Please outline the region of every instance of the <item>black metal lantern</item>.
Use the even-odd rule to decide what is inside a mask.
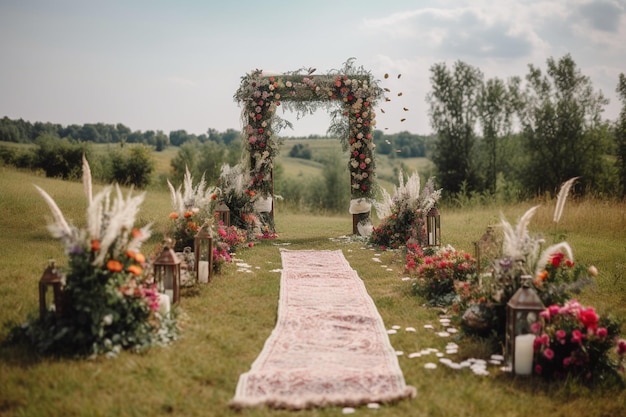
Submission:
[[[230,225],[230,210],[228,206],[222,201],[218,204],[218,205],[216,209],[216,216],[218,221],[221,221],[224,226],[229,227]]]
[[[55,264],[55,260],[51,259],[48,266],[45,270],[39,282],[39,299],[40,319],[43,320],[48,312],[54,307],[55,314],[57,318],[63,316],[63,279]],[[48,299],[48,289],[51,288],[51,300]]]
[[[180,298],[181,266],[181,261],[174,251],[170,247],[170,242],[164,242],[162,251],[157,257],[154,262],[154,278],[157,285],[158,291],[164,293],[169,296],[172,304],[178,303]]]
[[[199,230],[194,239],[194,245],[195,267],[197,281],[201,283],[207,283],[211,282],[213,265],[213,239],[211,231],[211,226],[206,222]]]
[[[426,216],[427,246],[441,246],[441,236],[440,215],[436,207],[432,207]]]
[[[522,285],[507,303],[506,318],[505,353],[506,361],[514,374],[527,375],[531,373],[534,353],[533,348],[533,343],[535,336],[530,327],[539,320],[539,315],[545,308],[541,300],[531,285],[532,276],[528,275],[521,276],[522,281]]]

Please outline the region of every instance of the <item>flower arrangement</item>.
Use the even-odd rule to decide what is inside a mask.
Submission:
[[[435,191],[433,178],[428,180],[423,190],[421,188],[419,175],[416,171],[404,183],[404,175],[401,170],[398,177],[399,185],[394,187],[394,192],[391,196],[385,189],[381,190],[382,196],[381,201],[373,201],[378,217],[383,220],[378,226],[373,228],[370,238],[370,243],[381,247],[394,249],[404,246],[409,242],[414,242],[423,247],[427,242],[425,226],[425,216],[439,201],[441,194],[441,189]]]
[[[405,271],[410,274],[415,274],[417,278],[413,285],[414,293],[424,297],[432,305],[446,306],[451,304],[456,296],[456,288],[469,280],[477,271],[476,261],[472,255],[466,252],[456,250],[450,246],[438,250],[431,255],[424,255],[417,245],[411,245],[407,255],[407,260]]]
[[[203,223],[212,217],[214,208],[219,190],[214,187],[209,187],[206,183],[204,176],[201,179],[194,187],[193,183],[193,179],[187,166],[183,182],[177,189],[172,185],[169,180],[167,182],[170,192],[172,207],[172,212],[169,214],[171,237],[175,242],[174,250],[182,253],[185,247],[194,247],[194,238]]]
[[[252,197],[259,195],[266,197],[272,195],[273,158],[278,154],[278,144],[273,136],[274,128],[278,130],[289,123],[277,116],[276,109],[284,102],[286,108],[296,110],[299,115],[311,112],[319,106],[331,106],[335,103],[341,103],[333,113],[333,126],[329,129],[338,133],[344,144],[350,151],[351,193],[353,198],[364,197],[372,197],[374,164],[372,131],[376,123],[373,107],[377,100],[383,96],[383,91],[366,71],[353,65],[354,59],[349,59],[340,73],[324,75],[313,75],[311,70],[301,70],[279,75],[265,75],[261,70],[256,70],[242,77],[241,84],[234,97],[236,101],[243,104],[242,118],[249,157],[247,162],[250,173],[250,178],[246,192]]]
[[[533,346],[535,354],[534,363],[534,372],[549,379],[560,379],[571,376],[587,381],[594,381],[623,369],[623,362],[626,351],[626,341],[618,338],[619,324],[613,320],[598,315],[593,307],[584,306],[575,300],[570,300],[561,305],[553,304],[540,313],[541,320],[533,325],[533,332],[536,336]]]
[[[213,270],[218,273],[221,271],[223,265],[232,261],[231,253],[235,252],[237,248],[247,241],[246,232],[234,226],[227,227],[222,223],[220,222],[217,227],[215,242],[213,249]]]
[[[77,355],[115,354],[124,349],[139,351],[153,345],[167,343],[176,339],[178,333],[174,316],[166,317],[159,313],[158,294],[146,271],[150,269],[145,256],[140,251],[141,246],[151,235],[150,225],[139,228],[134,227],[135,218],[145,194],[124,196],[118,186],[107,186],[93,197],[89,165],[83,156],[83,182],[88,204],[86,226],[81,228],[68,224],[56,203],[42,188],[36,187],[50,208],[54,219],[48,226],[51,235],[61,241],[68,257],[63,294],[65,309],[63,316],[58,318],[50,312],[43,320],[32,321],[20,327],[19,333],[24,336],[41,352]]]

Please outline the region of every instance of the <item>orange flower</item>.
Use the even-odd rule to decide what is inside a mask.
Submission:
[[[100,245],[100,241],[96,239],[92,239],[94,240],[91,240],[91,250],[95,252],[95,251],[99,251],[101,247]]]
[[[137,253],[131,250],[127,250],[126,252],[126,256],[132,259],[135,259],[136,254]]]
[[[193,216],[193,212],[189,211],[187,211],[184,213],[184,217],[187,218],[189,218]]]
[[[121,262],[120,262],[116,260],[112,259],[108,261],[106,265],[107,269],[112,272],[119,272],[123,270],[123,266]]]
[[[136,276],[141,275],[141,274],[143,271],[141,267],[137,265],[130,265],[127,270],[132,274]]]
[[[146,260],[145,256],[141,253],[136,253],[135,255],[135,259],[138,263],[143,264]]]
[[[132,237],[136,239],[141,237],[142,235],[141,229],[133,228],[131,232],[132,236]]]
[[[216,200],[217,199],[217,195],[216,194],[212,194],[211,198],[212,200]]]
[[[545,281],[548,277],[548,273],[547,270],[543,270],[538,276],[537,278],[541,280],[541,281]]]
[[[174,212],[172,212],[169,214],[169,218],[172,219],[178,219],[179,217],[178,213]]]

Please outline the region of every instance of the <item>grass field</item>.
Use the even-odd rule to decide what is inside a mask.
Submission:
[[[167,348],[156,348],[142,355],[124,353],[115,359],[78,360],[45,358],[13,346],[0,345],[0,416],[285,416],[297,413],[259,408],[234,411],[228,405],[240,374],[248,370],[275,325],[279,286],[280,246],[292,249],[341,249],[353,268],[359,273],[387,326],[416,327],[417,333],[400,332],[389,337],[395,349],[406,353],[398,358],[408,384],[417,387],[417,398],[383,406],[379,410],[358,409],[356,415],[397,416],[477,416],[494,415],[517,416],[621,416],[626,408],[626,389],[618,387],[587,388],[577,384],[547,384],[536,378],[513,377],[492,366],[490,376],[476,376],[468,370],[458,371],[440,366],[433,370],[424,369],[425,362],[436,362],[435,356],[409,359],[408,353],[431,347],[443,350],[449,340],[424,329],[425,324],[437,325],[439,310],[423,306],[424,301],[412,295],[408,284],[403,281],[403,259],[399,252],[376,252],[357,241],[340,238],[351,233],[352,221],[348,213],[331,216],[313,216],[289,212],[278,203],[276,213],[277,240],[263,242],[240,251],[236,257],[251,265],[252,272],[238,272],[236,264],[228,264],[212,283],[185,291],[182,300],[182,339]],[[566,235],[579,262],[596,265],[600,271],[596,285],[585,290],[580,301],[626,320],[626,204],[570,200],[557,230],[552,223],[553,201],[537,201],[512,206],[463,209],[441,208],[443,243],[472,252],[472,242],[504,215],[512,223],[534,204],[542,204],[530,225],[532,230],[544,232],[549,240],[553,234]],[[37,311],[37,283],[50,257],[63,264],[65,259],[60,243],[50,238],[45,227],[48,210],[32,184],[40,185],[53,196],[68,219],[82,225],[85,208],[82,185],[39,177],[0,166],[0,316],[3,322],[19,322]],[[139,217],[140,223],[153,223],[155,234],[143,251],[149,253],[164,233],[171,202],[166,190],[148,192]],[[454,360],[476,355],[481,347],[464,340],[455,340],[462,348]],[[342,416],[339,407],[298,412],[298,416]],[[7,330],[2,328],[0,339],[5,338]]]

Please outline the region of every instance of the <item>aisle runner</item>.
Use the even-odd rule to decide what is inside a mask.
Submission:
[[[250,371],[241,375],[232,404],[236,407],[264,405],[296,409],[316,406],[339,405],[345,406],[388,401],[415,396],[415,389],[406,384],[382,320],[362,281],[350,266],[341,251],[299,251],[281,250],[282,271],[277,323],[258,358],[253,363]]]

